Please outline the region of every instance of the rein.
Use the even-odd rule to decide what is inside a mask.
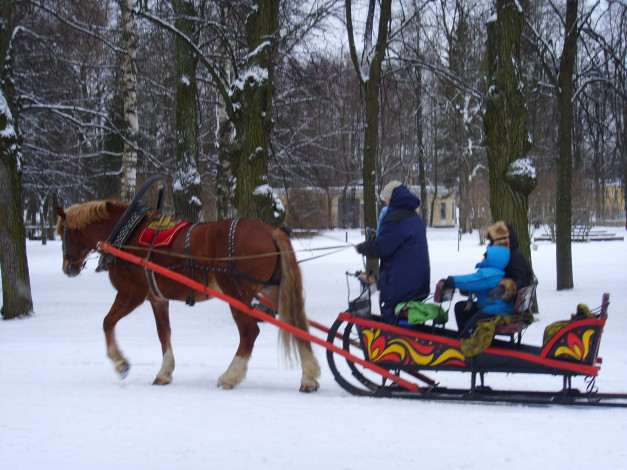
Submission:
[[[293,253],[317,251],[330,250],[335,250],[330,253],[319,255],[314,257],[299,261],[299,263],[334,254],[347,248],[353,247],[353,245],[341,245],[325,247],[297,250],[262,253],[254,255],[234,256],[215,258],[195,256],[189,254],[175,253],[165,250],[157,249],[153,249],[131,245],[123,245],[112,243],[108,243],[118,249],[129,250],[129,249],[160,254],[187,260],[187,259],[212,262],[210,261],[234,261],[250,259],[254,259],[280,255],[284,253]]]

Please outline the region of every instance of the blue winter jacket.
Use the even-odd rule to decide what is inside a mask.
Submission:
[[[429,295],[430,290],[430,266],[425,227],[421,218],[416,211],[420,204],[419,198],[412,194],[406,186],[402,185],[393,191],[387,211],[379,227],[374,243],[380,262],[380,301],[392,308],[400,302]]]
[[[453,276],[455,287],[461,290],[470,291],[475,295],[477,302],[477,306],[481,312],[493,315],[500,315],[511,314],[513,311],[514,302],[505,302],[499,298],[493,300],[488,297],[487,291],[497,286],[500,281],[505,277],[505,270],[510,258],[510,252],[508,248],[503,246],[488,246],[484,260],[476,265],[477,271],[473,274]]]

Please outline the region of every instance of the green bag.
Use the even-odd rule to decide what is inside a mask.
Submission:
[[[395,313],[397,316],[403,311],[407,311],[407,319],[410,324],[422,324],[429,320],[434,320],[434,323],[439,324],[445,324],[448,320],[448,312],[442,308],[439,304],[419,302],[414,300],[400,303],[395,307]]]

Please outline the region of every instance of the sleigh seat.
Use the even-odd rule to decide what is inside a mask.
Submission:
[[[535,297],[536,284],[531,284],[518,290],[514,306],[514,316],[521,319],[519,321],[515,321],[505,324],[500,324],[495,327],[495,335],[506,336],[510,337],[510,342],[520,345],[523,332],[533,321],[533,305]]]

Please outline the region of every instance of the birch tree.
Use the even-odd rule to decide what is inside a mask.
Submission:
[[[120,195],[122,200],[131,200],[134,196],[136,191],[137,153],[139,127],[137,109],[137,98],[135,66],[137,43],[133,10],[134,6],[134,0],[117,0],[121,10],[122,30],[122,37],[124,45],[123,64],[124,99],[124,144],[122,161]]]

